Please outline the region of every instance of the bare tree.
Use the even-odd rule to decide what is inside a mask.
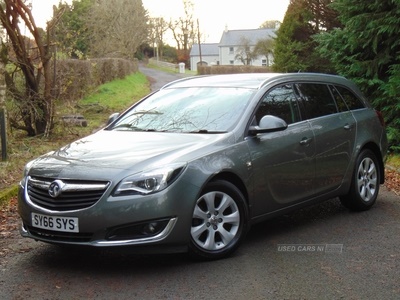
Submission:
[[[87,17],[87,26],[92,34],[91,37],[91,54],[95,57],[120,57],[129,59],[133,59],[139,46],[147,40],[148,36],[148,17],[147,12],[144,8],[141,0],[96,0]]]
[[[243,65],[251,65],[253,60],[253,59],[257,58],[258,54],[257,53],[253,51],[252,46],[250,42],[247,38],[241,36],[240,41],[240,45],[237,49],[236,51],[235,60],[237,60],[241,61]]]
[[[177,45],[178,53],[178,59],[181,61],[187,61],[189,58],[189,51],[191,47],[196,40],[197,34],[195,23],[193,15],[194,5],[190,0],[183,0],[184,8],[184,16],[174,21],[170,20],[169,28],[171,29],[172,33]]]
[[[15,67],[11,72],[6,72],[5,77],[8,91],[14,101],[20,110],[21,123],[15,119],[10,119],[10,122],[13,127],[24,130],[31,136],[42,134],[48,135],[52,126],[54,106],[51,93],[52,77],[50,66],[50,60],[52,56],[52,49],[50,41],[54,26],[62,13],[54,17],[53,20],[47,23],[47,34],[43,39],[43,31],[39,28],[36,25],[30,9],[23,0],[5,0],[0,3],[0,17],[1,23],[6,32],[9,43],[2,43],[1,59],[5,64],[9,63],[9,59]],[[27,29],[33,38],[33,42],[22,34],[20,26],[22,24]],[[18,84],[18,76],[22,72],[24,79],[24,85]]]
[[[165,18],[152,18],[150,20],[151,40],[152,44],[156,46],[156,52],[157,57],[163,57],[163,53],[164,41],[163,42],[165,32],[169,29],[169,24],[163,19]]]

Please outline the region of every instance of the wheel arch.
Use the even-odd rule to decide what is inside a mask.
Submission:
[[[249,208],[249,194],[247,189],[244,183],[240,177],[235,174],[231,172],[226,171],[217,174],[210,178],[211,179],[207,182],[211,182],[219,180],[224,180],[236,186],[240,191],[245,199],[247,205]]]
[[[379,146],[372,142],[370,142],[366,144],[360,149],[360,154],[362,151],[367,149],[372,151],[375,155],[378,160],[380,169],[380,184],[383,184],[385,180],[385,174],[383,158],[380,150]]]

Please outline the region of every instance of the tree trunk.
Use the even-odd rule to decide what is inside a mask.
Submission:
[[[3,4],[0,4],[0,19],[3,26],[5,28],[16,58],[14,64],[20,68],[25,78],[25,84],[24,91],[19,91],[10,76],[9,78],[8,87],[21,112],[21,118],[24,125],[20,125],[16,120],[10,122],[16,128],[26,130],[29,136],[44,134],[48,135],[52,125],[53,105],[53,101],[51,93],[51,72],[49,63],[51,58],[50,43],[50,33],[59,18],[55,18],[48,23],[46,41],[47,45],[45,45],[38,29],[36,26],[30,10],[25,4],[23,0],[4,0]],[[27,49],[30,45],[31,41],[22,34],[19,25],[21,23],[25,26],[33,37],[36,44],[36,49],[39,62],[33,60],[31,53]],[[41,80],[44,76],[44,88],[41,92]]]

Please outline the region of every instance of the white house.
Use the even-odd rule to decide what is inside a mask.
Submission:
[[[252,51],[259,40],[270,39],[274,39],[276,36],[276,29],[258,29],[236,30],[224,30],[219,44],[199,44],[194,44],[191,49],[190,56],[191,70],[197,71],[197,65],[200,61],[200,53],[203,65],[243,65],[242,61],[236,58],[238,54],[244,46],[244,43],[249,46]],[[273,57],[271,53],[268,58],[265,56],[260,56],[250,62],[252,66],[267,66],[268,62],[270,66],[273,62]]]
[[[197,65],[201,63],[199,62],[201,61],[203,66],[215,65],[219,64],[219,47],[218,49],[219,44],[217,43],[202,43],[199,48],[199,44],[193,44],[191,49],[190,56],[190,64],[191,70],[196,71],[197,71]]]

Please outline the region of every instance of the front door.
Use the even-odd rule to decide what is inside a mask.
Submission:
[[[253,180],[255,188],[255,210],[259,216],[305,200],[313,196],[313,183],[315,176],[315,145],[313,132],[309,123],[301,120],[298,104],[291,85],[281,85],[270,90],[263,98],[255,114],[255,121],[257,125],[263,115],[273,115],[284,119],[288,124],[288,128],[283,131],[260,134],[254,137],[248,137],[247,142],[252,160]]]

